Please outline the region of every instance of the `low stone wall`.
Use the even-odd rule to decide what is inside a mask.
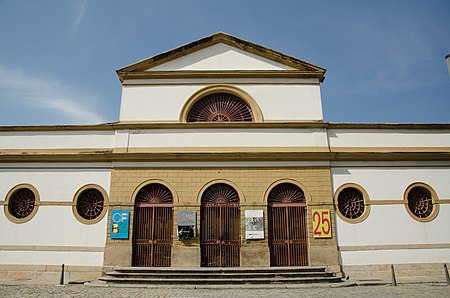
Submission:
[[[343,266],[342,270],[346,276],[351,280],[358,280],[362,281],[367,280],[380,280],[388,282],[392,281],[391,265],[393,265],[397,282],[446,282],[444,267],[444,263],[419,263],[415,264],[392,264],[370,265],[359,265]]]
[[[56,265],[0,265],[0,280],[26,280],[49,284],[59,284],[61,276],[62,266]],[[77,266],[65,265],[64,270],[64,283],[66,284],[70,282],[78,282],[91,281],[95,280],[102,275],[103,266]]]

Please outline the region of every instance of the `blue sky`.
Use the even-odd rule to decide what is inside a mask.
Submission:
[[[450,79],[444,58],[450,51],[450,0],[330,1],[244,1],[240,0],[214,1],[192,1],[44,0],[38,1],[0,0],[0,125],[86,124],[118,121],[121,89],[115,70],[124,66],[214,33],[222,31],[295,57],[327,69],[326,78],[321,87],[325,121],[335,122],[450,123]]]

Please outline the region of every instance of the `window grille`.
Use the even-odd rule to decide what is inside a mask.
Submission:
[[[34,192],[27,188],[21,188],[14,192],[10,199],[9,204],[9,213],[14,217],[18,219],[22,219],[28,217],[33,212],[35,205],[36,198]]]
[[[365,210],[364,199],[363,194],[358,189],[351,187],[347,187],[340,192],[338,196],[338,209],[341,214],[346,218],[351,219],[356,219],[362,216]]]
[[[102,214],[104,206],[104,198],[102,194],[99,190],[93,188],[89,189],[83,191],[79,196],[77,200],[77,212],[83,219],[90,220],[96,219],[98,217]]]
[[[254,117],[252,111],[248,105],[240,98],[234,95],[226,93],[217,93],[208,95],[196,102],[190,111],[186,122],[254,122]]]

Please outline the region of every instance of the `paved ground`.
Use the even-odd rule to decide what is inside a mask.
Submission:
[[[8,297],[83,297],[106,297],[110,298],[119,297],[131,297],[135,298],[142,297],[218,297],[237,298],[242,297],[249,298],[256,297],[260,298],[265,297],[277,298],[292,297],[403,297],[450,297],[450,287],[445,284],[404,284],[396,286],[358,286],[333,288],[329,287],[310,287],[291,288],[273,287],[264,287],[208,288],[201,289],[176,287],[172,286],[153,288],[129,287],[113,287],[78,285],[66,285],[62,286],[24,283],[18,283],[16,284],[0,284],[0,292],[1,298]]]

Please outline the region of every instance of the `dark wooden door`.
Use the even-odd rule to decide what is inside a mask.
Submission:
[[[201,216],[201,266],[208,267],[235,267],[240,265],[240,212],[239,197],[235,189],[226,184],[221,183],[210,186],[204,193],[202,197]]]
[[[271,266],[308,266],[308,250],[306,213],[307,209],[303,191],[296,185],[288,183],[282,183],[273,188],[269,195],[268,216],[269,214],[269,232],[270,262]]]
[[[171,265],[172,232],[173,222],[173,201],[171,192],[164,185],[158,184],[151,184],[141,189],[136,197],[133,232],[133,249],[132,266],[159,267],[167,267]]]

